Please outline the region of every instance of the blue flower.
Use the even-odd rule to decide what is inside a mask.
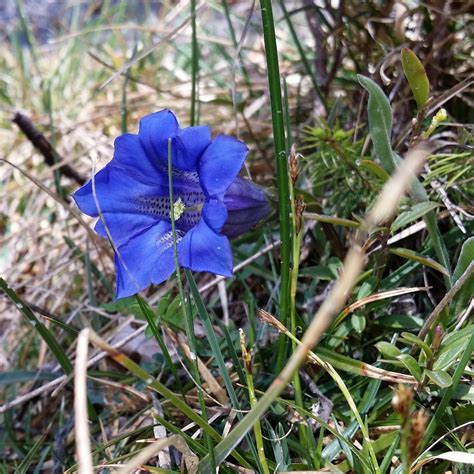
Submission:
[[[144,117],[141,121],[138,135],[125,134],[115,139],[113,159],[87,183],[73,194],[77,206],[86,214],[95,217],[101,216],[95,227],[96,233],[107,238],[109,232],[115,247],[116,283],[117,299],[130,296],[147,287],[150,283],[158,284],[166,280],[175,270],[173,239],[171,230],[168,176],[168,139],[172,141],[172,171],[176,234],[179,264],[194,271],[205,271],[225,276],[232,276],[232,255],[228,237],[222,234],[223,225],[228,236],[233,237],[247,230],[271,212],[263,191],[247,181],[237,177],[248,152],[247,145],[234,138],[220,134],[212,140],[208,126],[180,128],[175,115],[167,109]]]
[[[236,237],[248,231],[257,225],[261,221],[269,216],[272,211],[272,209],[263,190],[258,187],[251,182],[243,178],[237,177],[230,186],[226,192],[223,200],[227,210],[227,219],[222,229],[222,233],[230,238]]]

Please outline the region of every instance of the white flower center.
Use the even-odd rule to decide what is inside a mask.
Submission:
[[[181,198],[180,196],[173,204],[173,208],[174,220],[176,221],[182,216],[185,211],[186,208],[184,203]],[[172,216],[172,214],[170,210],[170,219]]]

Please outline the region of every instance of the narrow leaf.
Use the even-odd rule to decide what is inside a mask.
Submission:
[[[418,108],[421,109],[426,103],[428,99],[430,87],[425,68],[413,51],[408,48],[403,48],[401,54],[401,59],[404,72],[409,84],[410,88],[417,103]]]
[[[381,341],[375,344],[375,345],[379,352],[386,357],[391,358],[396,358],[401,355],[401,351],[396,346],[385,341]]]
[[[372,160],[361,160],[359,164],[360,167],[369,171],[375,176],[382,180],[383,184],[384,183],[389,180],[389,174],[385,171],[386,170]]]
[[[384,169],[390,174],[395,170],[395,164],[391,144],[391,136],[393,119],[390,104],[382,89],[371,79],[361,75],[357,75],[359,82],[369,93],[368,112],[369,127],[371,136],[376,154],[380,160]]]
[[[68,374],[72,372],[72,365],[63,348],[58,343],[56,338],[48,329],[37,317],[33,312],[12,288],[10,288],[6,282],[0,277],[0,288],[10,300],[26,318],[32,326],[39,334],[43,339],[55,357],[65,373]]]
[[[448,271],[440,264],[433,259],[423,256],[417,253],[412,250],[404,248],[391,248],[389,253],[399,256],[408,260],[415,261],[427,267],[429,267],[445,275],[449,275]]]
[[[427,359],[431,359],[433,357],[433,353],[430,347],[430,346],[417,336],[413,334],[406,332],[401,333],[401,338],[411,344],[414,344],[418,346],[423,350],[425,354]]]
[[[468,268],[470,264],[474,261],[474,237],[470,237],[463,244],[453,275],[453,283],[457,282],[459,279]],[[455,315],[459,314],[468,304],[474,293],[474,273],[471,273],[470,277],[466,281],[463,286],[459,291],[454,300],[453,305],[454,310],[453,313]]]
[[[422,371],[415,358],[408,354],[402,354],[397,357],[397,359],[403,363],[403,364],[414,377],[419,381],[421,381],[422,377]]]
[[[391,227],[391,231],[394,232],[417,220],[434,209],[440,205],[434,202],[429,201],[425,201],[414,205],[407,211],[403,212],[396,218]]]
[[[426,375],[427,375],[432,382],[442,388],[446,388],[452,385],[452,378],[447,372],[439,370],[433,371],[429,370],[425,370]]]
[[[459,331],[452,333],[446,337],[442,344],[438,355],[434,364],[434,370],[446,370],[453,365],[464,352],[468,343],[470,338],[474,335],[474,325],[470,325]]]

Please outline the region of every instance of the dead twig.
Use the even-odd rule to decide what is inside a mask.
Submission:
[[[48,140],[35,126],[29,117],[17,111],[11,121],[14,122],[33,145],[43,156],[46,164],[51,168],[62,161],[61,157]],[[59,173],[75,181],[78,185],[83,185],[87,180],[69,165],[63,163],[58,169]]]
[[[435,324],[440,314],[448,304],[452,301],[454,297],[474,271],[474,262],[471,262],[469,266],[444,297],[426,320],[423,326],[418,333],[418,337],[422,339],[427,335],[430,330]],[[413,351],[418,346],[414,346]]]

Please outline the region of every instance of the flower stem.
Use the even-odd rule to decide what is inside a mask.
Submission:
[[[315,91],[321,101],[326,112],[330,112],[324,96],[317,82],[316,76],[312,69],[303,47],[300,42],[297,34],[292,22],[289,14],[286,8],[284,0],[279,0],[279,4],[284,16],[291,34],[293,40],[297,48],[299,53],[305,70],[311,81]]]
[[[252,354],[246,348],[246,339],[243,330],[240,328],[240,340],[242,355],[244,362],[246,380],[249,394],[249,400],[251,408],[253,409],[257,403],[257,397],[256,399],[253,380],[252,363]],[[260,420],[258,418],[253,427],[257,447],[258,455],[263,474],[270,474],[269,468],[265,454]]]
[[[192,17],[191,21],[192,31],[192,78],[191,101],[190,124],[192,126],[196,125],[197,121],[197,110],[196,112],[197,94],[199,62],[198,47],[196,25],[196,0],[191,0],[191,13]]]
[[[172,139],[168,138],[168,175],[169,191],[171,228],[173,240],[173,245],[177,282],[186,329],[188,343],[191,355],[191,372],[197,386],[197,392],[203,419],[208,420],[207,413],[198,367],[197,348],[193,322],[193,317],[184,290],[179,269],[179,263],[175,223],[173,200],[172,155]],[[213,443],[211,437],[206,433],[204,433],[211,457],[212,472],[216,472],[215,461],[213,454]]]
[[[302,222],[298,227],[297,222],[297,214],[294,189],[294,186],[290,178],[289,183],[292,223],[292,266],[290,270],[290,312],[291,334],[296,339],[296,330],[297,326],[296,317],[296,301],[297,283],[299,270],[300,252],[302,237],[304,233]],[[301,444],[307,448],[307,451],[314,462],[316,459],[316,455],[314,451],[315,441],[310,439],[313,435],[306,422],[299,425],[299,435]],[[304,408],[303,400],[303,396],[299,372],[295,371],[293,378],[293,384],[294,388],[296,405],[301,408]],[[296,341],[292,338],[292,354],[296,351],[297,345]],[[303,219],[302,214],[298,219]]]
[[[285,134],[280,76],[271,0],[261,0],[261,12],[263,28],[268,78],[271,106],[278,188],[281,249],[281,272],[280,295],[280,319],[285,325],[288,319],[289,300],[289,288],[290,242],[289,195],[287,167],[287,156],[285,142]],[[286,348],[286,344],[279,344],[277,370],[280,370],[283,365]]]

